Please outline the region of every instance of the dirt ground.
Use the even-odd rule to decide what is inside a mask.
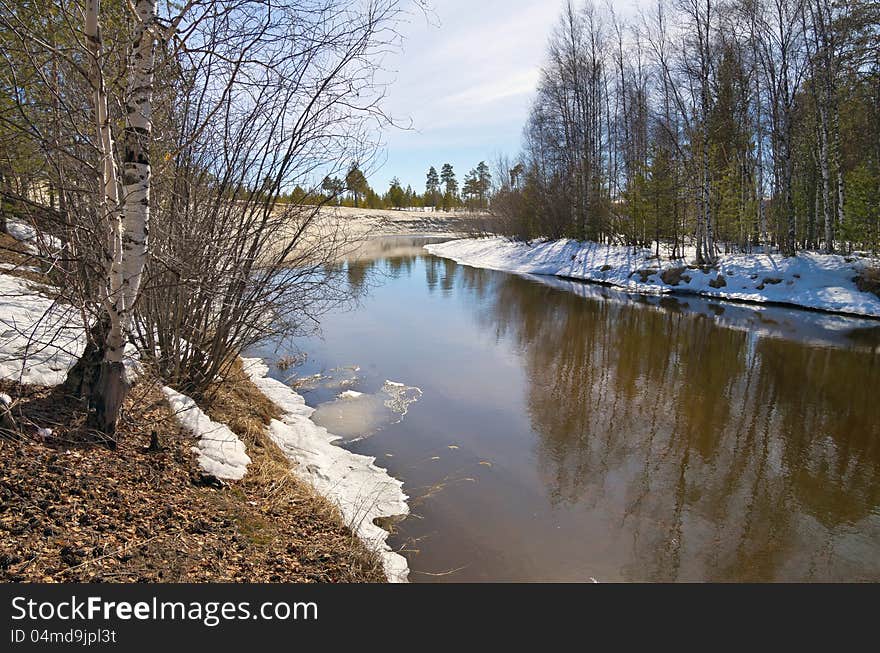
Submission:
[[[257,389],[225,389],[208,412],[238,415],[231,425],[246,442],[252,461],[247,477],[238,483],[222,484],[200,472],[191,449],[195,439],[181,431],[158,389],[139,384],[131,392],[121,424],[117,450],[112,450],[84,428],[85,416],[78,402],[57,388],[21,387],[0,381],[0,390],[18,399],[14,411],[22,434],[0,437],[0,581],[15,582],[384,582],[381,561],[344,526],[337,509],[290,473],[288,463],[268,439],[262,426],[268,410],[265,405],[249,412],[245,403]],[[35,425],[52,427],[51,437],[38,436]],[[157,433],[161,450],[150,450],[151,433]]]

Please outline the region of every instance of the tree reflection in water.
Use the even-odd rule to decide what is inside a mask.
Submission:
[[[361,299],[355,313],[339,312],[325,322],[334,337],[313,347],[328,359],[309,361],[313,367],[359,364],[366,379],[379,387],[389,373],[424,389],[424,395],[406,419],[358,445],[401,477],[415,498],[424,487],[445,487],[425,501],[413,500],[415,516],[399,524],[395,544],[420,550],[410,561],[415,573],[461,572],[429,580],[585,580],[589,578],[643,580],[880,580],[880,324],[782,308],[759,308],[698,298],[632,296],[594,285],[475,269],[424,254],[421,240],[400,238],[372,243],[374,250],[344,264],[352,294]],[[447,483],[467,476],[473,483]]]
[[[761,579],[817,577],[851,579],[880,576],[878,553],[880,486],[880,358],[869,349],[818,346],[721,326],[705,313],[694,313],[674,300],[594,300],[515,276],[458,266],[462,286],[478,294],[480,326],[518,343],[530,382],[526,401],[537,444],[542,477],[554,505],[579,504],[605,511],[621,501],[623,509],[608,522],[633,547],[624,576],[639,579]],[[725,307],[710,304],[713,314]]]

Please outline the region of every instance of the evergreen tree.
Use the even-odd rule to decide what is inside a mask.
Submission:
[[[395,208],[402,208],[405,202],[405,193],[398,178],[396,177],[391,180],[389,190],[386,196],[386,203]]]
[[[469,208],[473,209],[475,202],[480,201],[480,183],[478,173],[476,169],[469,171],[465,177],[462,193],[465,202]]]
[[[475,171],[476,181],[476,193],[479,199],[479,204],[480,208],[486,208],[487,199],[491,188],[491,176],[488,165],[482,160],[478,165]]]
[[[366,179],[356,162],[353,162],[346,176],[345,185],[348,191],[352,193],[354,201],[354,208],[358,207],[360,197],[366,195],[369,187]]]
[[[325,176],[321,186],[327,198],[338,203],[341,195],[345,189],[345,185],[338,177],[333,177]]]
[[[437,171],[432,165],[427,174],[426,181],[425,204],[436,208],[440,185],[440,180]]]
[[[445,193],[453,199],[457,196],[458,190],[458,183],[452,165],[446,162],[441,169],[440,177],[445,187]]]

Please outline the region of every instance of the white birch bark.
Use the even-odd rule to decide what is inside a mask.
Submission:
[[[831,254],[834,250],[834,225],[831,213],[830,173],[829,166],[829,135],[827,111],[825,105],[820,105],[819,110],[820,127],[819,131],[820,159],[820,169],[822,184],[822,195],[825,245],[825,252]]]
[[[137,298],[146,261],[150,208],[151,165],[149,159],[149,149],[152,130],[152,99],[154,68],[154,29],[156,14],[156,0],[135,0],[134,6],[137,20],[129,61],[128,80],[125,108],[126,120],[123,145],[123,196],[121,237],[111,273],[112,302],[111,325],[105,358],[109,362],[122,362],[126,333],[130,324],[132,311]]]
[[[107,259],[106,266],[107,284],[104,290],[104,304],[109,317],[111,332],[121,333],[121,326],[118,313],[114,306],[114,298],[118,296],[121,285],[121,276],[117,274],[115,263],[119,256],[122,228],[120,212],[120,190],[114,151],[113,133],[109,113],[108,99],[103,72],[103,44],[100,23],[101,0],[86,0],[85,33],[90,53],[93,59],[93,98],[98,139],[97,144],[102,162],[99,183],[103,190],[98,209],[105,231]]]
[[[157,0],[136,0],[135,6],[139,22],[132,50],[131,73],[126,109],[125,152],[123,175],[125,196],[124,211],[126,237],[123,243],[125,311],[130,313],[137,298],[147,254],[150,211],[151,164],[149,158],[149,151],[152,132],[152,98],[154,75],[155,43],[154,32],[157,9]]]
[[[834,98],[832,124],[834,134],[833,139],[833,149],[831,157],[831,162],[837,173],[837,219],[838,225],[842,227],[845,221],[845,181],[841,158],[841,142],[839,122],[839,108]]]

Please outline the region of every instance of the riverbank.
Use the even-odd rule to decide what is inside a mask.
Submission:
[[[472,230],[474,225],[481,220],[481,216],[465,212],[455,212],[379,209],[326,206],[320,210],[319,221],[326,224],[337,226],[349,237],[358,240],[372,239],[390,236],[411,235],[431,235],[460,236]]]
[[[288,473],[289,465],[274,447],[258,445],[262,437],[255,433],[247,440],[251,461],[248,474],[240,481],[222,483],[201,469],[191,449],[196,443],[193,435],[181,427],[159,391],[140,383],[133,388],[120,429],[117,449],[111,452],[83,428],[84,417],[78,404],[57,389],[0,382],[0,389],[16,399],[15,411],[23,432],[19,438],[0,437],[0,581],[13,582],[384,582],[381,560],[345,527],[334,505]],[[150,447],[153,431],[157,434],[159,447]],[[35,427],[52,429],[40,436]]]
[[[429,253],[469,266],[521,273],[548,275],[615,286],[634,292],[650,294],[695,294],[727,300],[788,305],[840,314],[880,318],[880,284],[876,280],[878,260],[804,252],[787,259],[779,254],[728,254],[720,256],[717,265],[711,268],[698,268],[689,257],[676,259],[656,258],[651,250],[565,240],[525,243],[494,237],[482,239],[465,239],[424,246]]]
[[[406,560],[390,551],[372,519],[406,513],[406,502],[399,485],[369,459],[340,449],[321,466],[299,454],[331,446],[332,437],[301,414],[292,426],[302,451],[279,447],[273,434],[277,420],[289,421],[290,405],[303,401],[292,390],[280,405],[266,397],[240,368],[219,382],[209,401],[200,406],[145,374],[139,376],[126,403],[116,451],[111,451],[85,427],[86,416],[80,403],[58,386],[84,346],[77,313],[53,301],[51,287],[27,258],[27,245],[0,233],[3,270],[0,274],[0,391],[10,397],[19,432],[0,437],[0,578],[10,581],[221,582],[373,582],[406,580]],[[308,482],[313,472],[328,480],[332,488],[345,488],[349,504]],[[377,478],[389,487],[384,503],[375,499]],[[349,505],[358,499],[361,511],[356,515]]]

